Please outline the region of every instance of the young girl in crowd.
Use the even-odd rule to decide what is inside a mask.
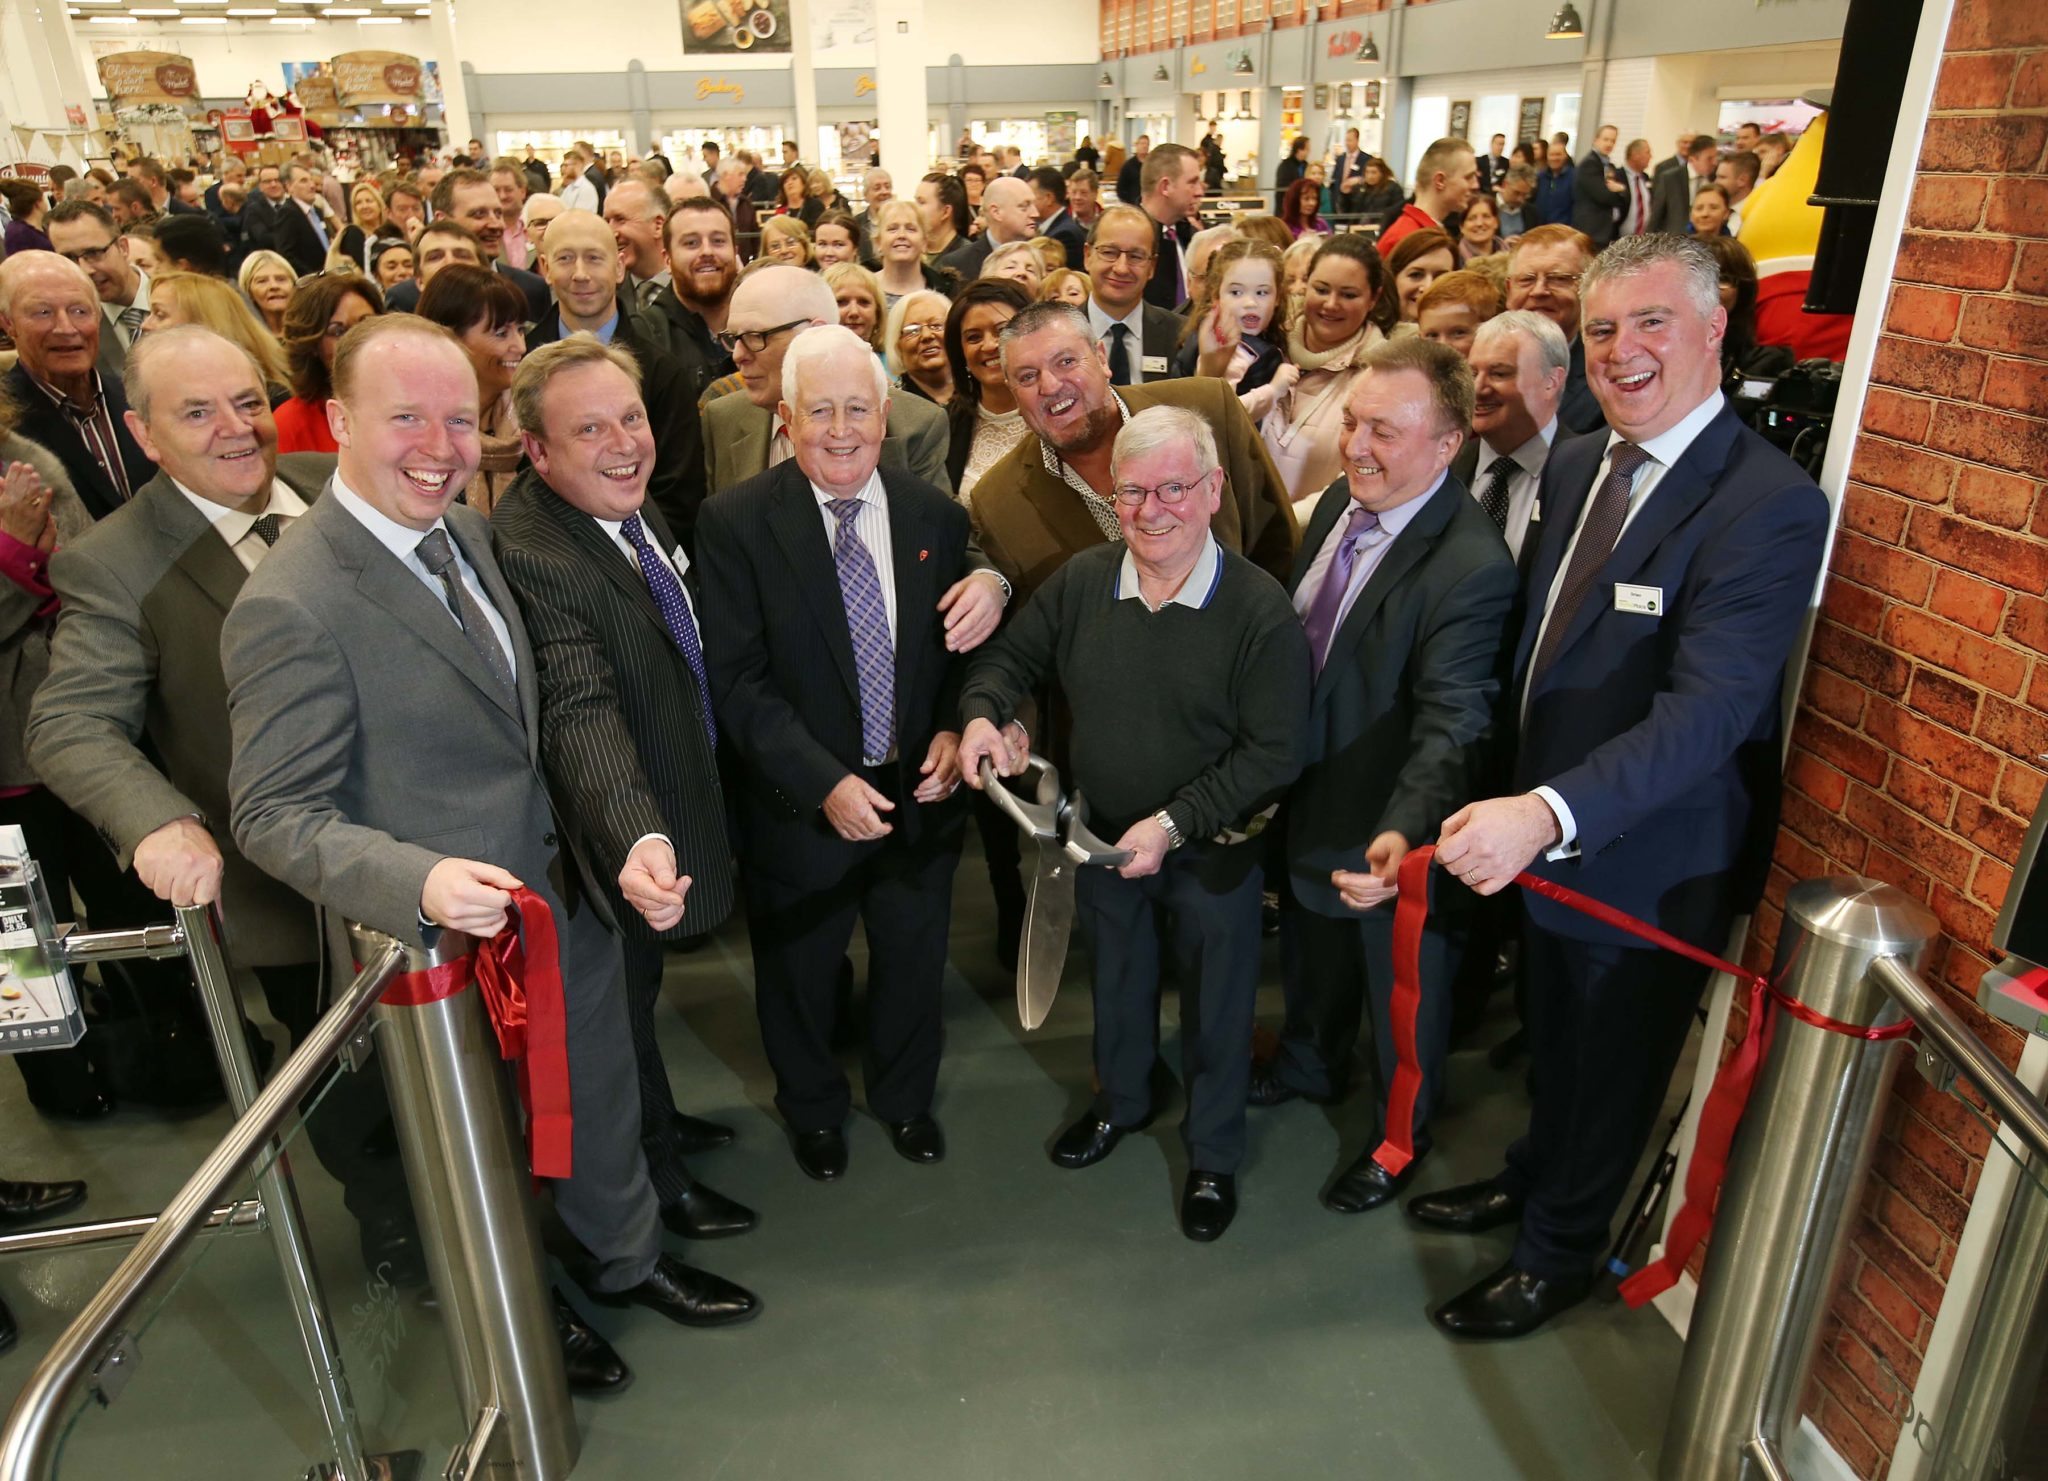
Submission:
[[[1290,390],[1301,373],[1286,357],[1282,344],[1284,334],[1281,255],[1264,243],[1237,238],[1216,250],[1189,314],[1190,331],[1179,355],[1179,373],[1221,377],[1235,388],[1253,421],[1260,420],[1276,398]]]
[[[883,289],[873,274],[856,262],[841,262],[822,268],[822,277],[833,290],[841,324],[856,333],[879,354],[883,351],[881,332],[886,309]]]
[[[1282,284],[1285,303],[1283,321],[1292,324],[1298,317],[1304,302],[1309,265],[1325,239],[1309,237],[1294,241],[1282,253]]]
[[[1068,268],[1061,268],[1049,275],[1040,287],[1037,297],[1040,302],[1056,301],[1069,303],[1083,310],[1087,308],[1092,290],[1092,281],[1086,272]]]
[[[844,262],[857,262],[859,258],[859,227],[854,218],[844,212],[832,211],[821,216],[811,229],[816,262],[821,269]]]

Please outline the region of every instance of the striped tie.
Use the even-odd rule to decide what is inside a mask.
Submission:
[[[861,707],[864,763],[873,766],[885,760],[894,742],[894,653],[888,625],[886,608],[874,559],[857,532],[856,519],[863,501],[854,498],[829,500],[827,506],[838,521],[834,555],[855,656]]]

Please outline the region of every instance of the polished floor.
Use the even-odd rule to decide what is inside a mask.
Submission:
[[[704,952],[672,960],[662,1030],[684,1107],[737,1125],[738,1143],[696,1161],[700,1178],[762,1212],[756,1233],[683,1251],[764,1296],[763,1317],[734,1332],[688,1332],[642,1312],[586,1307],[637,1371],[625,1394],[580,1404],[583,1477],[748,1481],[1145,1481],[1149,1478],[1357,1477],[1595,1481],[1650,1476],[1681,1347],[1661,1318],[1598,1299],[1516,1345],[1452,1345],[1427,1325],[1424,1307],[1498,1264],[1509,1235],[1472,1240],[1419,1232],[1391,1209],[1347,1220],[1321,1210],[1315,1192],[1365,1137],[1363,1105],[1256,1110],[1239,1220],[1220,1244],[1197,1247],[1177,1233],[1173,1206],[1185,1164],[1170,1114],[1098,1167],[1074,1174],[1051,1166],[1043,1148],[1086,1099],[1089,1017],[1083,957],[1045,1028],[1025,1036],[989,947],[991,913],[979,861],[961,871],[940,1105],[951,1155],[933,1169],[902,1163],[872,1119],[856,1115],[849,1177],[828,1187],[804,1180],[785,1149],[757,1048],[744,937],[735,926]],[[268,1243],[258,1234],[205,1240],[170,1298],[148,1316],[117,1400],[79,1412],[61,1455],[60,1477],[281,1478],[303,1475],[323,1431]],[[436,1312],[365,1279],[347,1214],[309,1155],[294,1163],[370,1449],[422,1451],[420,1474],[438,1476],[468,1423],[456,1413]],[[56,1126],[28,1110],[13,1072],[0,1072],[0,1173],[91,1179],[90,1217],[154,1211],[226,1126],[223,1112],[172,1122],[129,1111],[87,1126]],[[1455,1060],[1451,1105],[1421,1187],[1491,1172],[1524,1111],[1517,1075],[1489,1069],[1483,1047],[1508,1028],[1495,1022]],[[103,1250],[0,1260],[0,1291],[22,1320],[23,1340],[0,1364],[0,1386],[11,1392],[120,1258]],[[1270,952],[1262,1017],[1277,1020],[1277,954]],[[1177,1057],[1172,1003],[1162,1031],[1168,1063]]]

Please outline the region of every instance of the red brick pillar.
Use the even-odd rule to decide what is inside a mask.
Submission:
[[[2011,0],[1958,0],[1923,146],[1844,506],[1798,712],[1777,861],[1750,947],[1752,961],[1769,956],[1786,887],[1800,877],[1853,870],[1894,884],[1929,904],[1944,927],[1927,971],[1970,1027],[2013,1062],[2019,1037],[1975,1008],[1974,994],[2024,829],[2042,797],[2048,738],[2048,372],[2048,5]],[[1899,1076],[1806,1409],[1861,1477],[1881,1476],[1898,1438],[1989,1139],[1962,1106],[1909,1072]]]

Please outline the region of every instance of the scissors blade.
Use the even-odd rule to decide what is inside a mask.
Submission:
[[[1029,896],[1017,976],[1017,1002],[1021,1026],[1027,1031],[1036,1030],[1045,1021],[1058,991],[1067,953],[1074,913],[1074,867],[1057,840],[1045,840],[1038,845],[1038,867]]]

